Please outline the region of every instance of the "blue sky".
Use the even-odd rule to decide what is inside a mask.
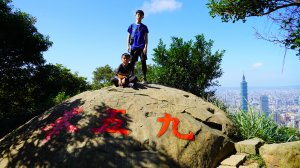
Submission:
[[[127,29],[129,25],[135,21],[135,11],[138,9],[143,9],[145,13],[145,17],[142,22],[148,26],[149,32],[148,63],[153,64],[152,58],[153,50],[158,44],[160,38],[169,47],[171,37],[181,37],[186,41],[193,39],[195,35],[204,34],[206,40],[212,39],[214,42],[213,52],[220,50],[226,50],[221,65],[224,74],[218,80],[222,86],[239,86],[244,72],[249,86],[281,86],[300,85],[300,62],[299,57],[295,57],[296,51],[287,51],[284,67],[282,66],[285,50],[278,45],[262,40],[256,38],[255,33],[255,29],[262,33],[270,35],[271,33],[276,32],[277,27],[265,17],[257,18],[251,18],[245,23],[239,22],[233,23],[222,23],[220,18],[211,18],[205,3],[209,2],[205,0],[194,1],[182,0],[124,0],[120,1],[112,0],[108,1],[100,0],[33,0],[28,1],[20,0],[13,0],[12,4],[15,8],[27,13],[37,18],[37,22],[35,25],[40,33],[48,35],[53,43],[52,47],[44,53],[44,57],[48,63],[56,64],[57,63],[62,64],[73,72],[77,72],[81,76],[87,77],[88,81],[92,81],[93,75],[93,71],[98,67],[104,66],[107,64],[114,68],[120,63],[120,55],[127,51]]]

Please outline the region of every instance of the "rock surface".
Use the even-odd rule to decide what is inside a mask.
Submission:
[[[245,161],[246,157],[246,155],[242,154],[235,154],[237,155],[232,155],[228,158],[222,161],[221,164],[221,165],[230,166],[238,167],[240,165]]]
[[[221,160],[235,152],[231,138],[236,131],[231,121],[226,117],[225,113],[213,105],[192,94],[176,89],[154,84],[144,85],[139,84],[138,89],[109,87],[94,91],[83,92],[50,109],[41,115],[34,118],[21,127],[6,136],[0,140],[0,167],[209,167],[216,167]],[[117,113],[106,109],[116,109]],[[73,110],[80,107],[83,111]]]
[[[264,141],[262,139],[258,138],[254,138],[252,139],[246,140],[238,142],[234,144],[235,148],[238,153],[239,153],[256,154],[258,154],[258,151],[260,147],[264,144]]]
[[[266,144],[262,146],[259,150],[259,152],[261,156],[265,162],[267,167],[276,168],[280,168],[284,167],[289,168],[300,168],[300,141],[297,141],[293,142],[275,144]]]

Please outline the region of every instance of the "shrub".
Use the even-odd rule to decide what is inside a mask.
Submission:
[[[186,91],[194,94],[201,97],[213,96],[215,92],[212,87],[218,86],[218,82],[217,78],[221,77],[223,73],[221,68],[221,64],[222,58],[225,52],[224,50],[218,50],[215,52],[212,51],[213,45],[213,40],[206,40],[203,34],[195,36],[195,40],[184,41],[182,38],[174,37],[171,38],[171,43],[167,49],[166,45],[160,39],[158,46],[154,49],[153,60],[155,63],[152,70],[149,74],[153,81],[152,82],[171,87]]]
[[[54,103],[57,104],[58,104],[62,102],[71,96],[66,95],[66,93],[64,92],[59,92],[55,98],[54,99]]]
[[[275,123],[273,119],[267,116],[263,113],[257,112],[250,108],[248,112],[240,111],[230,115],[230,117],[234,123],[240,131],[242,135],[243,139],[250,139],[256,137],[263,139],[266,143],[275,143],[293,141],[299,140],[299,132],[295,129],[282,126]]]
[[[250,163],[254,162],[258,163],[259,167],[262,168],[266,168],[266,166],[265,162],[261,156],[257,154],[250,154],[246,156],[246,163],[250,164]]]

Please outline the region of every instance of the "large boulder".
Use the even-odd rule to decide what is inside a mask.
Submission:
[[[222,110],[194,95],[180,90],[150,83],[149,85],[141,85],[135,90],[131,88],[107,87],[99,90],[83,92],[50,109],[41,115],[34,118],[21,127],[6,136],[0,140],[0,167],[205,167],[209,168],[216,167],[222,159],[235,152],[232,140],[236,132],[231,121],[226,116]]]
[[[300,141],[295,141],[293,142],[282,143],[276,144],[266,144],[262,146],[259,150],[259,153],[265,162],[267,167],[274,168],[284,168],[282,167],[291,168],[300,168]]]

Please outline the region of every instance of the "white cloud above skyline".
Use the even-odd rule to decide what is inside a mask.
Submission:
[[[258,63],[254,63],[252,66],[252,69],[256,70],[257,69],[262,67],[263,65],[263,63],[261,62],[256,62]]]
[[[166,11],[173,11],[181,8],[182,7],[182,3],[178,1],[174,0],[151,0],[150,2],[148,1],[144,2],[142,9],[145,13],[145,15],[149,15],[158,13]]]

